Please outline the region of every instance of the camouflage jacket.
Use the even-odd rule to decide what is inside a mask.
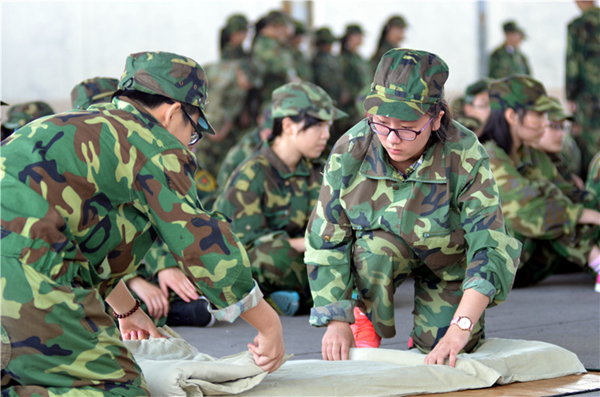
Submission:
[[[226,44],[221,53],[221,59],[225,60],[229,60],[244,59],[248,58],[248,55],[244,50],[242,46],[233,46],[229,44]]]
[[[313,69],[314,77],[314,83],[325,90],[331,97],[335,104],[340,105],[340,100],[344,91],[346,86],[339,59],[332,54],[318,51],[312,60],[311,64]]]
[[[301,50],[294,48],[290,47],[290,49],[294,62],[295,67],[299,78],[305,81],[309,82],[313,82],[314,78],[312,68],[309,62],[306,58]]]
[[[268,143],[264,143],[260,151],[253,156],[237,169],[215,204],[215,208],[232,219],[232,229],[239,239],[248,248],[262,244],[270,244],[275,240],[284,240],[303,236],[311,213],[316,202],[321,184],[323,167],[317,163],[302,159],[293,173],[272,150]],[[294,250],[286,241],[287,250]]]
[[[362,93],[365,86],[369,85],[373,79],[373,73],[370,64],[358,54],[351,52],[345,51],[340,54],[339,59],[342,71],[343,79],[350,96],[350,101],[342,110],[350,114],[354,117],[360,116],[356,112],[354,100]]]
[[[510,53],[505,45],[503,45],[496,49],[491,55],[489,61],[489,69],[488,76],[494,79],[498,79],[514,75],[529,75],[531,74],[527,59],[521,51],[515,48]]]
[[[574,235],[578,220],[584,207],[583,204],[572,202],[558,187],[545,177],[540,169],[540,165],[556,170],[544,157],[542,153],[523,144],[519,149],[518,156],[511,157],[492,141],[486,141],[484,146],[490,157],[491,168],[498,185],[502,202],[502,207],[507,227],[515,237],[524,242],[525,238],[548,239],[555,239],[567,234]],[[550,171],[553,176],[555,171]]]
[[[262,102],[267,102],[271,100],[271,95],[273,91],[280,86],[297,79],[297,73],[294,65],[294,61],[291,53],[287,47],[275,39],[260,35],[256,39],[252,52],[252,59],[262,77],[263,84],[260,90]]]
[[[234,170],[260,148],[262,142],[259,133],[261,127],[256,127],[244,135],[242,137],[239,142],[232,147],[227,153],[221,164],[217,177],[217,184],[219,191],[222,191],[228,180],[234,172]]]
[[[1,252],[3,257],[16,256],[25,265],[32,266],[57,282],[69,285],[74,282],[86,288],[96,288],[102,296],[107,296],[118,281],[124,276],[135,271],[157,235],[167,244],[177,264],[219,310],[214,312],[217,318],[232,321],[242,312],[256,305],[262,296],[252,278],[248,256],[240,242],[231,232],[228,223],[217,219],[201,209],[193,176],[196,166],[195,156],[148,113],[129,100],[114,98],[113,103],[90,106],[87,111],[73,111],[38,120],[19,130],[2,144],[1,215],[2,239]]]
[[[587,178],[585,187],[589,190],[596,192],[597,196],[600,197],[600,151],[592,160],[590,164]]]
[[[310,283],[315,306],[310,319],[311,324],[318,326],[327,325],[332,319],[351,322],[353,304],[351,300],[356,269],[369,269],[369,260],[374,257],[396,263],[402,258],[411,261],[411,268],[425,274],[433,274],[443,280],[463,280],[463,289],[473,288],[489,297],[491,306],[504,301],[511,288],[520,254],[520,244],[506,232],[500,205],[500,198],[485,151],[474,134],[458,124],[454,124],[445,143],[435,143],[424,152],[423,162],[405,181],[387,159],[387,155],[376,134],[372,133],[366,121],[361,121],[338,141],[327,163],[321,192],[307,229],[305,261],[308,266]],[[393,274],[375,275],[387,291],[396,287]]]
[[[374,74],[377,69],[377,67],[382,57],[385,53],[393,48],[397,48],[395,46],[384,40],[382,44],[377,50],[370,60],[371,69]]]
[[[600,112],[600,8],[594,7],[583,12],[581,16],[571,22],[568,26],[566,66],[566,97],[570,100],[581,100],[594,101],[596,104],[596,113]]]

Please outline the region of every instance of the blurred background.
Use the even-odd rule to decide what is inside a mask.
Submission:
[[[10,104],[36,100],[46,101],[58,112],[70,109],[69,94],[74,85],[85,79],[97,76],[120,78],[128,54],[147,50],[175,52],[192,58],[203,65],[215,62],[219,59],[218,43],[220,30],[229,15],[242,12],[252,24],[273,9],[283,10],[312,29],[328,26],[336,36],[341,36],[347,23],[360,23],[365,31],[364,42],[359,51],[367,60],[374,52],[383,24],[393,14],[401,14],[408,24],[402,46],[436,53],[448,63],[451,74],[446,86],[448,100],[463,93],[465,87],[487,73],[486,60],[492,50],[503,43],[502,23],[512,19],[525,30],[526,38],[520,48],[528,57],[533,77],[544,83],[550,93],[564,100],[564,79],[567,23],[581,13],[572,0],[550,1],[355,1],[351,0],[279,1],[272,0],[146,1],[127,0],[113,1],[2,1],[1,5],[1,99]],[[311,48],[308,37],[302,47],[309,57]],[[246,44],[248,48],[254,32],[250,31]],[[3,116],[8,107],[2,107]]]

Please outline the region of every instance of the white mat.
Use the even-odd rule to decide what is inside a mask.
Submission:
[[[584,373],[585,369],[575,354],[557,346],[543,342],[501,339],[488,339],[475,353],[458,355],[456,368],[437,365],[424,365],[424,355],[415,350],[405,351],[385,349],[351,349],[349,361],[333,362],[318,360],[289,360],[275,373],[267,374],[254,364],[250,353],[246,352],[218,360],[202,354],[166,327],[173,337],[169,339],[154,339],[146,341],[126,341],[127,347],[131,350],[142,369],[153,396],[197,396],[224,394],[237,394],[241,396],[378,396],[402,396],[483,388],[498,384],[538,380]]]

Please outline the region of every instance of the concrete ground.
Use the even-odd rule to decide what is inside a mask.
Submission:
[[[486,337],[543,341],[563,347],[575,353],[587,369],[600,369],[600,294],[594,292],[594,278],[583,273],[557,274],[533,287],[514,289],[505,303],[486,311]],[[174,327],[175,331],[202,352],[215,357],[222,357],[244,351],[248,342],[252,341],[255,335],[254,329],[239,318],[233,324],[218,322],[211,328]],[[295,354],[293,359],[321,359],[320,347],[322,336],[325,330],[309,326],[308,315],[292,317],[282,317],[286,352]],[[395,310],[397,334],[393,339],[382,340],[382,347],[393,349],[407,350],[408,337],[412,327],[412,307],[413,287],[410,279],[395,293]],[[586,396],[599,395],[587,393]]]

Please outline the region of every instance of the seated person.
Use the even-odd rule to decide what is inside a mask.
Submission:
[[[346,115],[334,107],[331,97],[320,87],[307,82],[285,84],[274,91],[272,97],[273,130],[271,135],[259,151],[235,170],[215,205],[216,209],[232,219],[232,229],[247,249],[251,263],[253,276],[258,282],[267,299],[280,314],[291,316],[299,310],[304,313],[312,303],[304,260],[304,235],[307,223],[320,190],[322,175],[322,162],[313,161],[321,156],[328,140],[331,121]]]
[[[583,268],[587,265],[597,274],[600,269],[600,250],[598,246],[600,234],[600,213],[580,202],[574,202],[554,183],[545,176],[550,171],[552,176],[558,174],[547,155],[531,146],[537,145],[545,132],[548,123],[546,114],[552,106],[541,83],[527,76],[513,76],[491,83],[489,91],[492,111],[480,138],[489,155],[491,167],[500,191],[503,212],[509,231],[524,244],[514,286],[525,286],[534,284],[551,275],[560,263],[567,260]]]

